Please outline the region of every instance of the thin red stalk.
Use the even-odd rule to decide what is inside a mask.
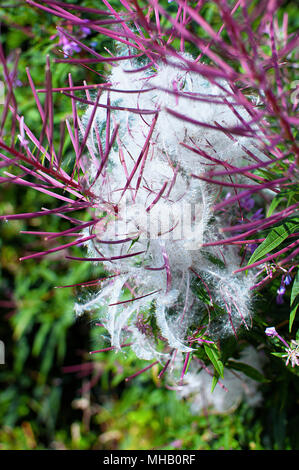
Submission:
[[[219,210],[228,205],[230,205],[235,202],[255,192],[253,189],[249,190],[243,191],[232,197],[224,200],[222,202],[215,205],[214,208],[215,211]],[[270,181],[266,183],[259,186],[258,185],[259,190],[269,188],[273,189],[270,187],[273,186],[285,181],[289,178],[285,177],[281,178],[274,181]]]
[[[101,163],[96,175],[94,179],[94,181],[90,187],[91,188],[95,183],[97,179],[102,172],[108,160],[109,155],[112,147],[114,143],[117,136],[118,132],[119,125],[117,125],[114,130],[110,141],[108,147],[106,147],[104,155]]]
[[[254,263],[238,269],[239,270],[234,271],[234,273],[236,273],[253,268],[262,264],[266,263],[266,262],[276,258],[282,254],[297,246],[299,244],[299,240],[296,240],[295,242],[282,249],[275,253],[266,257],[261,260]],[[292,255],[284,260],[283,261],[287,260],[288,261],[290,257],[292,257],[296,256],[293,254],[299,250],[295,250],[292,254]]]
[[[76,240],[67,244],[47,250],[43,252],[35,253],[21,258],[18,260],[23,261],[29,259],[43,256],[52,253],[63,250],[72,246],[74,246],[85,242],[96,237],[95,233],[93,235],[83,238],[78,239],[80,240]]]
[[[174,110],[167,107],[164,109],[170,114],[177,118],[195,125],[206,128],[215,130],[219,132],[223,132],[223,129],[219,129],[219,126],[215,125],[209,124],[206,122],[196,120],[188,116],[182,114]],[[237,126],[230,128],[226,128],[226,130],[232,134],[234,134],[242,136],[254,137],[254,135],[253,130],[250,131],[243,128],[239,126]]]
[[[299,203],[296,203],[279,212],[278,212],[271,216],[264,219],[251,222],[244,224],[226,227],[224,227],[220,230],[223,232],[228,232],[237,231],[258,226],[262,227],[264,223],[270,223],[268,222],[276,223],[274,222],[281,219],[279,218],[284,218],[289,215],[299,207]]]
[[[60,179],[65,182],[65,181],[69,181],[69,185],[73,182],[78,185],[79,191],[81,188],[78,183],[73,180],[69,180],[69,175],[61,168],[47,168],[43,165],[38,162],[30,151],[30,157],[25,161],[39,168],[36,173],[28,169],[25,170],[39,179],[39,174],[43,176],[43,181],[48,181],[52,183],[53,187],[63,188],[64,190],[69,192],[77,197],[81,199],[85,199],[85,197],[72,189],[68,187],[68,185],[63,184],[58,181]],[[24,129],[27,135],[37,147],[39,147],[44,156],[50,161],[51,159],[48,153],[35,137],[24,123]],[[88,193],[88,191],[84,191],[86,195],[92,196],[92,193]],[[53,178],[44,172],[52,174]],[[16,119],[20,120],[19,115]],[[19,154],[19,156],[24,154]]]
[[[156,114],[158,110],[142,109],[132,108],[117,106],[109,106],[110,110],[128,111],[137,114],[142,114],[149,115]],[[81,102],[88,105],[94,105],[94,102],[81,98],[72,95],[65,92],[62,93],[66,96],[70,96],[73,100]],[[96,106],[107,109],[109,107],[108,106],[100,103]]]
[[[117,240],[105,240],[97,239],[97,243],[110,244],[122,244],[133,240],[133,238],[129,237],[128,238]]]
[[[57,158],[58,168],[60,168],[62,158],[63,148],[65,140],[65,131],[66,125],[65,121],[61,121],[60,126],[60,130],[59,147],[58,154]]]
[[[60,237],[61,236],[67,236],[74,237],[82,236],[82,233],[78,232],[78,233],[75,232],[67,234],[62,235],[58,232],[51,232],[33,231],[26,231],[21,230],[20,233],[25,234],[27,234],[39,236],[43,236],[45,240],[48,240],[53,237],[56,238]]]
[[[73,171],[71,177],[73,180],[74,173],[76,169],[77,165],[78,158],[79,152],[79,132],[78,117],[75,99],[74,100],[74,96],[71,92],[70,97],[71,97],[72,111],[73,122],[74,132],[74,139],[72,139],[76,156],[76,163],[74,166]],[[73,85],[72,77],[70,73],[68,75],[69,82],[69,86],[72,87]]]
[[[191,174],[191,176],[197,179],[199,179],[212,184],[216,184],[220,186],[238,188],[240,188],[252,190],[252,192],[259,191],[262,185],[260,184],[256,185],[252,185],[240,183],[230,183],[225,181],[219,180],[214,180],[210,178],[208,178],[202,175],[199,175]],[[289,180],[287,179],[289,178],[286,177],[278,179],[275,181],[271,181],[271,184],[279,184],[283,182]],[[236,196],[236,199],[238,199],[238,196]],[[227,175],[230,176],[230,174]]]
[[[17,68],[19,60],[20,54],[17,50],[14,66],[11,75],[9,72],[1,43],[0,45],[0,63],[2,63],[3,71],[3,75],[5,79],[6,85],[8,88],[8,92],[5,98],[4,108],[2,111],[2,118],[0,130],[0,136],[3,134],[4,127],[8,113],[9,107],[10,102],[12,102],[13,112],[13,116],[11,132],[11,146],[13,146],[14,139],[15,135],[15,124],[17,109],[17,105],[14,93],[13,83],[16,77],[17,73]]]
[[[189,351],[186,355],[186,356],[183,367],[180,378],[180,382],[182,385],[183,378],[186,372],[187,366],[189,361],[190,355]]]
[[[39,99],[35,88],[34,83],[30,74],[29,68],[27,66],[26,71],[27,75],[32,92],[39,112],[40,114],[43,125],[39,140],[39,141],[36,139],[38,143],[37,146],[37,152],[36,159],[38,158],[40,151],[44,133],[46,133],[48,141],[50,141],[50,137],[49,130],[47,124],[47,112],[44,111]],[[46,155],[48,160],[51,161],[51,157],[48,157],[48,156],[47,152],[43,154]],[[46,87],[46,89],[46,95],[48,92]],[[47,111],[47,107],[46,110]]]
[[[165,263],[163,266],[156,268],[148,266],[144,266],[144,270],[145,269],[152,271],[159,271],[165,269]]]
[[[209,51],[210,46],[213,44],[213,40],[210,40],[210,41],[207,45],[202,51],[196,59],[196,61],[199,61],[205,54],[208,49]],[[231,11],[231,15],[233,15],[238,8],[242,2],[242,0],[240,0],[236,2],[236,4]],[[225,25],[224,23],[223,23],[217,33],[217,36],[221,36],[220,35],[224,29]]]
[[[125,379],[126,382],[132,379],[133,379],[144,372],[148,370],[154,366],[159,363],[159,361],[155,361],[155,362],[144,368],[140,370],[134,374],[130,376]]]
[[[204,247],[221,245],[230,244],[241,239],[245,239],[246,237],[250,236],[255,233],[270,226],[273,226],[273,221],[268,222],[270,223],[266,223],[261,226],[258,227],[236,236],[221,240],[218,240],[214,242],[210,242],[204,243],[200,246]]]
[[[79,287],[88,287],[98,285],[99,283],[111,278],[115,277],[119,274],[115,274],[113,275],[101,278],[98,278],[98,279],[80,283],[72,284],[73,285],[56,286],[55,288],[59,289],[62,288]]]
[[[4,174],[6,174],[12,179],[13,179],[14,183],[19,185],[26,186],[33,188],[35,190],[51,196],[55,198],[63,201],[68,203],[72,203],[74,201],[73,200],[65,196],[56,193],[47,189],[41,185],[34,183],[29,182],[17,176],[13,175],[8,172],[4,172]]]
[[[290,255],[282,260],[277,264],[280,266],[282,266],[286,264],[291,261],[295,261],[295,262],[297,266],[299,264],[295,260],[295,256],[297,256],[299,252],[299,248],[295,249]],[[287,248],[290,248],[291,244],[290,246]]]
[[[166,284],[167,282],[166,293],[168,293],[169,292],[171,287],[172,277],[170,266],[169,259],[167,252],[163,244],[161,247],[161,249],[163,258],[166,272]]]
[[[60,236],[71,235],[75,231],[81,230],[87,227],[94,225],[99,221],[97,220],[94,220],[78,225],[75,227],[71,227],[71,228],[61,232],[59,232],[56,234],[51,235],[46,238],[49,240],[60,237]]]
[[[57,29],[58,31],[71,41],[75,43],[88,52],[99,59],[100,62],[105,61],[105,57],[99,54],[94,50],[85,45],[82,41],[80,41],[76,38],[68,33],[62,28],[58,26]]]
[[[276,44],[275,43],[274,26],[273,17],[272,20],[269,25],[270,33],[271,45],[273,62],[274,66],[275,74],[275,79],[278,93],[284,108],[286,111],[287,107],[285,94],[283,91],[283,84],[282,84],[280,71],[278,65],[278,60]]]
[[[211,50],[206,48],[206,46],[201,39],[193,34],[182,25],[180,23],[177,18],[173,19],[160,5],[158,7],[161,13],[164,16],[172,23],[174,27],[171,33],[192,43],[198,47],[201,51],[205,47],[205,54],[212,60],[220,66],[224,72],[235,74],[235,71],[220,57],[222,56],[216,54]],[[201,26],[208,28],[210,34],[217,43],[222,43],[224,50],[228,52],[231,48],[228,44],[223,42],[223,41],[218,35],[202,17],[192,9],[184,5],[182,1],[179,1],[180,5],[187,10],[191,17],[195,15],[199,21],[198,24],[201,24]],[[166,34],[171,32],[165,31]]]
[[[111,12],[115,18],[116,18],[120,21],[125,32],[126,35],[127,33],[129,38],[132,34],[132,30],[127,26],[125,22],[118,13],[110,4],[107,0],[103,0],[103,2],[108,8]],[[139,43],[139,47],[142,48],[141,44],[140,46],[140,41],[138,41],[139,37],[136,35],[137,36],[135,40],[138,45]],[[132,14],[132,10],[131,12],[131,16],[133,16]]]
[[[50,66],[50,60],[48,55],[47,54],[46,61],[46,99],[48,115],[49,128],[48,141],[49,139],[50,155],[51,158],[50,165],[52,161],[52,158],[54,158],[57,165],[57,158],[54,152],[53,141],[54,120],[53,109],[53,104],[52,81],[52,76]]]
[[[107,83],[91,85],[85,85],[69,87],[54,88],[53,87],[52,92],[61,92],[65,91],[68,92],[72,91],[89,90],[97,89],[99,88],[106,91],[113,92],[129,94],[135,94],[146,93],[154,90],[158,88],[156,87],[154,88],[138,89],[127,90],[123,89],[113,88],[109,85],[109,81]],[[44,89],[38,89],[37,92],[40,93],[44,93],[47,91]],[[140,53],[138,56],[128,56],[125,58],[129,58],[140,57]],[[123,55],[120,59],[124,59]],[[117,58],[118,62],[119,58]]]
[[[136,162],[130,175],[122,192],[121,197],[121,199],[130,185],[131,182],[138,167],[143,159],[145,153],[146,154],[147,154],[150,142],[158,117],[157,111],[156,113],[155,111],[155,116],[152,122],[148,135],[146,139],[143,147]]]
[[[210,302],[210,306],[213,306],[213,299],[209,288],[207,284],[206,283],[198,273],[191,267],[189,268],[192,273],[196,275],[204,285],[206,289],[209,296]]]
[[[202,360],[201,361],[198,357],[194,356],[194,360],[199,363],[202,368],[212,377],[214,376],[214,372],[210,371],[209,369]],[[218,379],[217,385],[218,385],[227,392],[228,392],[228,390]]]
[[[158,376],[158,379],[161,379],[162,375],[163,376],[167,369],[171,361],[171,359],[168,359],[166,363],[163,367]]]
[[[111,351],[116,349],[116,347],[114,346],[110,346],[112,347],[108,347],[103,349],[92,351],[89,352],[89,354],[92,354],[106,352]],[[128,347],[132,345],[134,343],[126,343],[128,344],[124,344],[120,345],[120,348]]]
[[[90,204],[74,204],[70,207],[69,205],[60,207],[55,209],[48,209],[44,211],[38,211],[30,213],[14,214],[8,215],[4,215],[0,216],[0,220],[15,220],[29,218],[34,218],[50,214],[61,213],[79,210],[82,209],[86,209]]]
[[[139,300],[143,298],[147,297],[156,293],[160,291],[161,290],[157,290],[150,293],[137,297],[135,297],[131,299],[123,301],[120,301],[115,303],[109,304],[109,306],[113,306],[127,303],[132,302],[136,300]]]
[[[95,116],[97,109],[97,105],[98,105],[101,94],[101,90],[98,90],[97,96],[95,102],[92,112],[88,121],[83,139],[79,150],[76,164],[77,166],[80,160],[87,141],[90,131],[94,121]]]
[[[146,212],[149,212],[153,207],[160,199],[162,196],[167,186],[168,182],[166,181],[165,181],[162,186],[162,187],[158,193],[156,197],[152,202],[146,209]]]
[[[246,167],[236,168],[231,167],[225,171],[211,171],[206,173],[210,176],[224,176],[230,174],[230,175],[239,174],[244,174],[249,171],[257,169],[264,168],[272,164],[276,164],[278,162],[285,160],[290,156],[288,155],[284,155],[275,159],[272,159],[266,162],[263,162],[252,165]],[[251,175],[254,176],[256,175]]]
[[[69,9],[81,11],[88,13],[92,13],[100,15],[111,15],[109,11],[108,13],[107,10],[99,10],[101,9],[87,7],[75,4],[62,2],[55,0],[41,0],[48,4],[56,5],[66,8],[64,9]]]
[[[57,10],[53,10],[52,8],[46,7],[37,3],[32,0],[26,0],[27,3],[35,7],[43,10],[53,15],[63,18],[67,20],[70,20],[71,16],[69,13],[62,10],[62,12],[58,12]],[[82,19],[82,24],[85,25],[85,23]]]
[[[77,183],[73,180],[68,179],[64,177],[61,173],[57,171],[52,168],[45,168],[42,164],[37,161],[33,161],[15,149],[7,145],[2,141],[0,139],[0,149],[1,147],[16,157],[23,161],[32,165],[38,170],[42,170],[46,171],[56,179],[58,179],[62,181],[68,185],[72,186],[72,187],[80,190],[81,189],[78,183]],[[87,196],[88,195],[88,191],[86,191]]]
[[[68,192],[78,198],[77,202],[82,201],[88,201],[88,198],[84,196],[87,195],[93,199],[94,197],[93,193],[89,192],[89,191],[84,189],[84,195],[81,194],[77,191],[64,185],[44,172],[48,170],[49,169],[45,168],[45,171],[38,170],[37,173],[47,182],[51,183],[54,188],[58,188]],[[80,185],[80,190],[81,188],[81,183]],[[65,173],[63,172],[61,171],[61,173]]]
[[[139,255],[145,252],[146,251],[142,251],[138,252],[129,254],[116,256],[105,258],[106,257],[98,258],[83,258],[68,256],[65,258],[69,259],[81,261],[101,262],[102,261],[112,261],[116,260],[123,259]]]

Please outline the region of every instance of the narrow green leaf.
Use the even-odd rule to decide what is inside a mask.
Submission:
[[[214,374],[212,381],[211,392],[212,394],[217,384],[219,379],[219,375],[218,374]]]
[[[139,236],[135,239],[133,239],[129,247],[127,252],[129,253],[129,252],[136,242],[138,242],[138,241],[140,237]]]
[[[193,356],[191,355],[193,354],[189,354],[189,357],[187,365],[185,370],[185,374],[187,373],[190,365],[192,361]]]
[[[267,217],[269,217],[273,214],[274,210],[278,207],[282,200],[282,198],[281,197],[277,197],[272,200],[272,201],[267,212]]]
[[[291,307],[289,322],[289,331],[291,332],[292,327],[295,317],[299,304],[299,268],[295,277],[296,278],[294,278],[290,301],[290,309]]]
[[[243,373],[247,376],[256,381],[261,382],[265,382],[267,381],[263,375],[257,370],[251,366],[247,364],[238,361],[229,361],[228,363],[228,367],[232,369],[237,370]]]
[[[219,358],[219,355],[218,350],[215,349],[205,344],[204,347],[206,353],[214,367],[219,376],[223,378],[223,374],[224,368],[223,364]]]
[[[284,356],[284,352],[279,353],[275,352],[271,352],[271,356],[272,355],[276,357],[283,358]]]
[[[254,252],[247,264],[250,265],[262,258],[278,246],[292,233],[299,229],[299,219],[293,219],[293,221],[286,222],[275,228],[271,230],[266,239],[259,246]]]
[[[32,349],[32,354],[37,357],[41,352],[46,342],[47,336],[52,327],[52,323],[51,322],[47,322],[43,324],[42,324],[37,333],[35,337]]]

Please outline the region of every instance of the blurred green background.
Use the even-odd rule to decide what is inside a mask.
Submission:
[[[287,370],[278,358],[273,357],[267,367],[268,382],[261,385],[264,399],[261,407],[253,409],[242,403],[233,414],[224,415],[206,414],[198,416],[191,414],[188,401],[178,400],[174,391],[168,390],[158,382],[156,368],[126,383],[124,378],[147,365],[128,352],[118,353],[111,352],[89,355],[89,351],[109,344],[102,336],[103,332],[88,314],[76,320],[74,313],[74,301],[84,292],[78,288],[55,289],[59,286],[73,284],[99,277],[99,268],[91,267],[89,263],[78,263],[67,260],[60,253],[36,260],[18,261],[27,251],[44,249],[43,240],[19,232],[25,230],[60,231],[70,226],[59,217],[51,216],[46,218],[0,223],[1,236],[0,337],[6,344],[6,363],[0,367],[0,449],[206,449],[251,449],[299,449],[298,377]],[[94,75],[85,69],[65,64],[53,64],[53,58],[63,55],[57,51],[57,38],[52,39],[60,20],[21,2],[7,0],[7,4],[0,5],[1,40],[8,62],[12,68],[16,50],[20,52],[16,92],[19,112],[26,117],[26,123],[33,129],[40,129],[39,115],[28,82],[26,71],[28,65],[37,89],[43,87],[46,54],[52,59],[53,86],[67,86],[67,76],[71,71],[74,84],[93,83]],[[56,202],[41,193],[18,186],[5,185],[0,190],[0,214],[22,213],[56,206]],[[272,305],[271,319],[287,317],[288,305],[277,306],[274,299],[277,286],[269,288],[260,304],[260,316],[267,319],[269,301]],[[56,94],[54,122],[58,135],[60,121],[71,113],[69,98]],[[288,12],[292,29],[298,28],[298,13],[295,2],[285,2],[280,13]],[[92,34],[86,38],[86,43],[100,51],[105,47],[113,47],[109,39]],[[213,2],[208,2],[205,12],[207,20],[216,28],[219,22]],[[100,7],[97,0],[76,1],[68,2],[93,7]],[[254,328],[251,334],[251,343],[259,345],[263,340]],[[71,143],[66,139],[65,149],[66,159],[71,159]],[[72,255],[81,254],[78,248],[70,250]]]

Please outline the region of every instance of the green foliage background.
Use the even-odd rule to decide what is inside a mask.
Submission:
[[[0,367],[0,449],[206,449],[251,449],[299,449],[298,377],[276,357],[269,355],[272,346],[263,333],[266,322],[281,323],[287,334],[289,305],[278,306],[275,302],[277,283],[268,288],[258,302],[255,325],[249,336],[240,340],[264,348],[269,360],[265,369],[265,383],[260,384],[264,399],[262,406],[255,410],[242,403],[233,414],[219,416],[211,413],[199,416],[191,415],[189,402],[177,400],[175,392],[167,389],[158,381],[156,368],[126,383],[125,378],[146,365],[143,361],[136,360],[132,354],[111,352],[89,355],[89,351],[101,347],[105,342],[101,331],[88,315],[76,320],[73,309],[74,299],[83,292],[75,288],[55,289],[56,286],[74,284],[98,277],[100,272],[88,264],[66,261],[62,255],[52,255],[40,260],[18,261],[27,250],[43,249],[43,241],[19,232],[25,230],[61,231],[69,226],[60,219],[53,216],[47,218],[1,223],[1,236],[0,337],[6,344],[6,364]],[[43,85],[46,54],[55,59],[57,55],[56,39],[49,38],[56,33],[57,18],[28,6],[24,1],[0,6],[1,40],[6,56],[20,49],[19,74],[20,86],[15,89],[20,113],[26,116],[26,122],[32,129],[40,127],[39,117],[28,83],[26,71],[28,65],[37,89]],[[0,214],[35,211],[44,206],[55,207],[55,202],[43,194],[15,186],[5,186],[0,190]],[[53,87],[66,86],[68,73],[72,73],[74,84],[81,84],[84,79],[91,84],[95,77],[86,70],[64,64],[53,64]],[[55,98],[54,124],[58,130],[60,121],[71,113],[69,100],[58,93]],[[285,2],[280,13],[288,12],[291,26],[294,30],[298,27],[298,17],[295,2]],[[207,2],[205,13],[207,19],[215,28],[219,22],[212,2]],[[105,37],[93,36],[86,41],[97,41],[97,51],[113,46]],[[79,3],[84,6],[99,7],[96,0],[74,1],[68,3]],[[71,145],[66,141],[65,154],[71,160]],[[71,254],[81,253],[78,247]]]

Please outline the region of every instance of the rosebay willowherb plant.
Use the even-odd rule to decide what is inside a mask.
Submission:
[[[50,61],[47,57],[45,89],[36,90],[28,68],[28,78],[42,121],[40,136],[26,126],[26,118],[18,114],[13,82],[18,63],[10,73],[2,49],[0,53],[7,89],[1,128],[2,168],[13,165],[16,172],[4,171],[0,180],[31,187],[57,199],[59,207],[26,214],[3,215],[2,220],[28,218],[54,214],[69,221],[70,228],[59,233],[37,232],[51,240],[71,235],[76,240],[24,256],[23,260],[61,251],[76,265],[77,261],[101,263],[107,272],[106,277],[83,283],[84,287],[99,285],[98,291],[86,295],[75,304],[76,314],[92,311],[109,334],[112,349],[131,347],[139,358],[151,361],[144,371],[160,363],[160,378],[167,372],[180,386],[199,370],[213,375],[213,388],[224,372],[224,364],[241,371],[243,367],[230,359],[222,345],[228,337],[251,328],[254,311],[254,292],[278,277],[282,277],[277,301],[281,303],[286,285],[293,283],[289,324],[291,332],[298,304],[298,206],[298,148],[296,144],[297,103],[292,86],[296,69],[298,37],[288,33],[288,19],[285,15],[281,24],[277,16],[279,1],[196,2],[120,1],[116,10],[113,2],[103,1],[100,10],[54,1],[38,3],[28,0],[28,4],[57,16],[59,41],[63,46],[62,57],[55,60],[86,68],[101,82],[74,86],[71,75],[65,88],[52,88]],[[63,158],[65,127],[58,140],[55,134],[53,96],[58,92],[70,97],[73,115],[64,123],[74,149],[72,167]],[[104,35],[114,41],[114,51],[98,52],[83,41],[87,35]],[[210,7],[221,20],[221,28],[215,31],[204,15]],[[247,361],[242,372],[256,379],[261,379],[261,373]],[[82,257],[75,257],[67,252],[74,245],[84,245]],[[105,81],[97,67],[101,64],[110,65]],[[13,119],[11,135],[5,134],[9,117]]]

